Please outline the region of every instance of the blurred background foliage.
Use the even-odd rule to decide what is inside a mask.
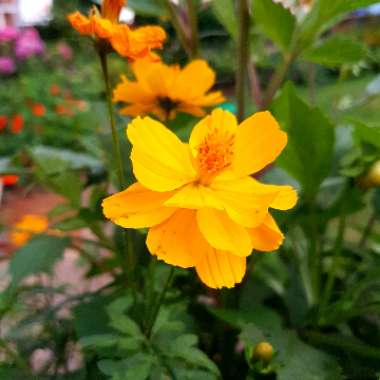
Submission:
[[[245,114],[249,115],[262,107],[269,108],[289,135],[289,143],[277,163],[261,176],[266,183],[292,183],[299,190],[300,200],[296,209],[276,217],[286,235],[284,246],[276,253],[253,253],[244,283],[232,290],[213,291],[204,287],[191,272],[177,269],[164,299],[160,295],[168,273],[168,267],[151,259],[144,242],[147,231],[129,233],[137,261],[127,263],[121,231],[105,224],[100,205],[116,181],[100,68],[90,40],[79,37],[67,23],[66,14],[76,9],[87,11],[93,3],[83,0],[54,1],[53,16],[50,22],[37,28],[45,47],[43,52],[19,61],[13,73],[0,76],[0,175],[19,175],[19,185],[4,191],[4,203],[8,192],[27,196],[31,189],[44,189],[60,195],[62,201],[49,212],[50,232],[39,235],[17,250],[1,249],[5,284],[0,295],[0,379],[110,379],[114,380],[173,379],[258,379],[299,380],[378,379],[380,375],[380,129],[380,32],[378,15],[364,12],[365,7],[379,3],[371,0],[321,0],[283,3],[271,0],[253,0],[250,12],[248,71],[245,81]],[[228,98],[227,109],[236,110],[235,82],[239,41],[238,1],[229,0],[199,1],[181,1],[176,5],[163,0],[129,0],[128,5],[135,13],[135,25],[160,24],[170,35],[162,55],[165,62],[183,64],[196,55],[206,59],[217,73],[217,85]],[[67,249],[74,250],[87,280],[107,275],[106,284],[93,291],[71,293],[68,286],[55,285],[53,267],[62,260]],[[129,118],[118,116],[118,125],[128,181],[132,182],[128,144],[124,136]],[[181,115],[169,125],[182,138],[188,135],[197,118]],[[126,62],[112,54],[110,65],[112,83],[129,70]],[[191,33],[188,3],[196,8],[197,35]],[[37,369],[33,364],[39,351],[45,353],[43,363]],[[11,226],[5,219],[1,220],[4,240]],[[273,350],[259,350],[259,342],[269,342]],[[131,288],[127,277],[132,275],[135,286]],[[157,304],[162,301],[165,305],[157,312]]]

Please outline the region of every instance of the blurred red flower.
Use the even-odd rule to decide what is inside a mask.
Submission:
[[[21,133],[22,130],[24,125],[24,117],[20,114],[16,114],[12,117],[11,122],[11,129],[12,133],[17,134]]]
[[[7,124],[8,120],[7,116],[4,115],[0,115],[0,131],[4,130]]]
[[[19,179],[19,176],[15,175],[7,175],[0,177],[0,180],[3,182],[4,186],[12,186],[18,183]]]
[[[32,114],[37,117],[43,117],[45,115],[46,111],[46,109],[44,105],[40,103],[36,103],[32,105]]]

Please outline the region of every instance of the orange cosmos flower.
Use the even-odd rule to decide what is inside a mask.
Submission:
[[[33,115],[37,117],[43,117],[45,115],[46,111],[46,109],[44,105],[40,103],[36,103],[31,106],[32,113]]]
[[[22,115],[21,114],[17,114],[13,116],[11,120],[11,129],[12,133],[17,134],[21,133],[24,125],[24,119]]]
[[[250,255],[253,249],[260,251],[274,251],[282,244],[284,237],[270,213],[269,208],[284,210],[292,208],[298,199],[293,187],[262,184],[250,176],[273,162],[287,144],[287,134],[281,131],[277,122],[269,112],[258,112],[238,125],[235,116],[227,111],[217,109],[198,123],[193,130],[188,144],[183,143],[177,136],[159,122],[148,117],[135,119],[127,128],[127,135],[133,146],[131,156],[133,170],[138,182],[121,192],[106,198],[103,202],[103,214],[116,224],[126,228],[149,228],[147,246],[151,254],[169,264],[185,268],[194,267],[201,280],[211,288],[231,287],[241,282],[246,270],[246,257]]]
[[[48,227],[48,220],[45,216],[39,215],[27,214],[22,217],[14,226],[10,234],[10,240],[13,245],[17,247],[21,247],[36,234],[42,233],[46,231]]]
[[[137,81],[130,81],[124,76],[122,76],[122,81],[115,89],[113,98],[114,102],[122,102],[127,103],[127,106],[121,109],[120,113],[123,114],[133,116],[153,114],[161,120],[174,119],[178,111],[198,116],[202,116],[205,114],[204,107],[210,107],[219,104],[225,100],[221,91],[209,92],[215,82],[215,73],[204,60],[194,60],[182,69],[177,65],[168,66],[160,62],[156,63],[149,62],[148,60],[139,60],[133,63],[132,68]]]
[[[159,57],[151,52],[152,49],[161,48],[166,38],[166,33],[161,27],[155,26],[149,26],[137,28],[133,30],[127,25],[118,23],[120,12],[126,0],[103,0],[100,14],[96,8],[93,8],[88,17],[85,16],[78,11],[73,13],[68,16],[69,21],[73,27],[81,34],[95,37],[102,40],[108,40],[114,49],[122,56],[132,60],[140,58],[147,57],[153,60],[159,60]]]

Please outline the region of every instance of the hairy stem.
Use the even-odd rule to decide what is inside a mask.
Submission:
[[[346,213],[344,199],[342,202],[338,230],[334,250],[331,269],[329,271],[321,302],[320,309],[323,310],[328,304],[330,300],[335,281],[335,278],[339,263],[339,260],[342,253],[344,237],[346,226],[347,217]]]
[[[237,108],[237,116],[239,121],[242,121],[245,115],[245,95],[247,72],[247,67],[249,55],[249,34],[250,20],[248,0],[238,0],[238,14],[239,26],[238,49],[238,66],[236,76],[236,86]]]
[[[278,90],[282,84],[289,69],[291,64],[295,58],[295,54],[290,54],[285,56],[281,64],[277,69],[273,75],[269,84],[265,92],[262,104],[262,108],[264,109],[268,107],[272,101]]]
[[[153,310],[152,316],[147,326],[146,333],[146,337],[150,337],[151,334],[158,315],[163,302],[165,298],[166,293],[169,287],[173,277],[174,273],[174,267],[171,267],[171,268],[164,285],[159,295],[156,303]]]
[[[170,16],[170,20],[181,44],[183,48],[186,52],[189,58],[193,57],[192,56],[192,50],[188,40],[184,26],[179,17],[177,14],[175,5],[169,0],[166,0],[166,5]]]
[[[121,152],[119,140],[117,132],[115,118],[112,101],[112,93],[108,70],[107,55],[105,52],[100,50],[99,52],[99,56],[102,69],[103,77],[105,83],[106,97],[107,105],[109,116],[113,142],[114,156],[116,162],[117,168],[118,177],[120,189],[123,189],[125,183]]]
[[[195,2],[195,0],[187,0],[187,7],[191,33],[191,44],[190,48],[191,52],[191,58],[196,58],[199,54],[199,40],[198,25],[197,10]]]

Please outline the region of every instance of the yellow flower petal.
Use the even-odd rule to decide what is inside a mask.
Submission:
[[[132,82],[128,80],[125,76],[121,76],[122,82],[118,84],[115,88],[113,92],[113,102],[120,102],[131,103],[138,102],[143,105],[149,103],[155,103],[155,98],[154,94],[150,92],[150,90],[145,87],[140,83]]]
[[[171,192],[163,193],[156,192],[146,189],[140,183],[135,183],[125,190],[104,199],[102,205],[104,215],[116,224],[126,228],[142,228],[154,226],[162,222],[171,216],[177,210],[174,208],[164,207],[163,204],[172,194]]]
[[[215,196],[222,204],[230,218],[241,225],[247,227],[254,227],[260,225],[263,221],[268,211],[268,208],[278,195],[278,190],[276,191],[271,187],[268,189],[252,178],[248,176],[241,178],[235,178],[228,174],[232,173],[227,171],[216,177],[210,185],[210,189],[214,192]]]
[[[223,206],[221,202],[217,199],[213,191],[206,187],[200,184],[194,183],[190,183],[179,190],[170,198],[165,202],[165,206],[184,208],[192,209],[207,208],[205,207],[218,209],[223,210]]]
[[[169,95],[173,98],[182,98],[189,99],[196,98],[203,95],[214,85],[215,79],[215,73],[209,66],[206,61],[202,60],[194,60],[185,66],[178,76],[174,86],[172,87]]]
[[[260,250],[258,251],[270,252],[278,249],[282,243],[284,239],[284,237],[281,231],[272,216],[268,213],[265,220],[263,224],[255,228],[249,230],[250,235],[254,250]]]
[[[196,176],[196,172],[193,167],[188,146],[179,140],[177,136],[160,123],[148,117],[144,118],[137,118],[127,127],[127,135],[133,146],[131,157],[135,176],[142,185],[149,189],[162,192],[176,189],[192,181]]]
[[[208,245],[200,233],[196,221],[195,211],[183,209],[178,211],[171,217],[163,223],[150,229],[147,238],[147,244],[149,251],[159,259],[165,261],[166,263],[184,268],[193,267],[198,261],[200,257],[207,248]]]
[[[230,253],[216,250],[210,247],[207,251],[203,252],[201,260],[196,265],[196,272],[204,284],[211,288],[218,289],[225,287],[231,288],[242,281],[246,271],[246,258],[237,256]]]
[[[252,250],[252,244],[248,233],[246,229],[229,218],[225,212],[209,208],[198,209],[197,215],[197,219],[200,230],[208,243],[214,248],[231,252],[236,255],[244,257],[249,256]]]
[[[233,161],[233,170],[242,175],[252,174],[262,169],[274,161],[287,144],[287,136],[285,132],[281,131],[279,125],[269,111],[259,112],[242,122],[237,129],[235,144],[235,153]]]

